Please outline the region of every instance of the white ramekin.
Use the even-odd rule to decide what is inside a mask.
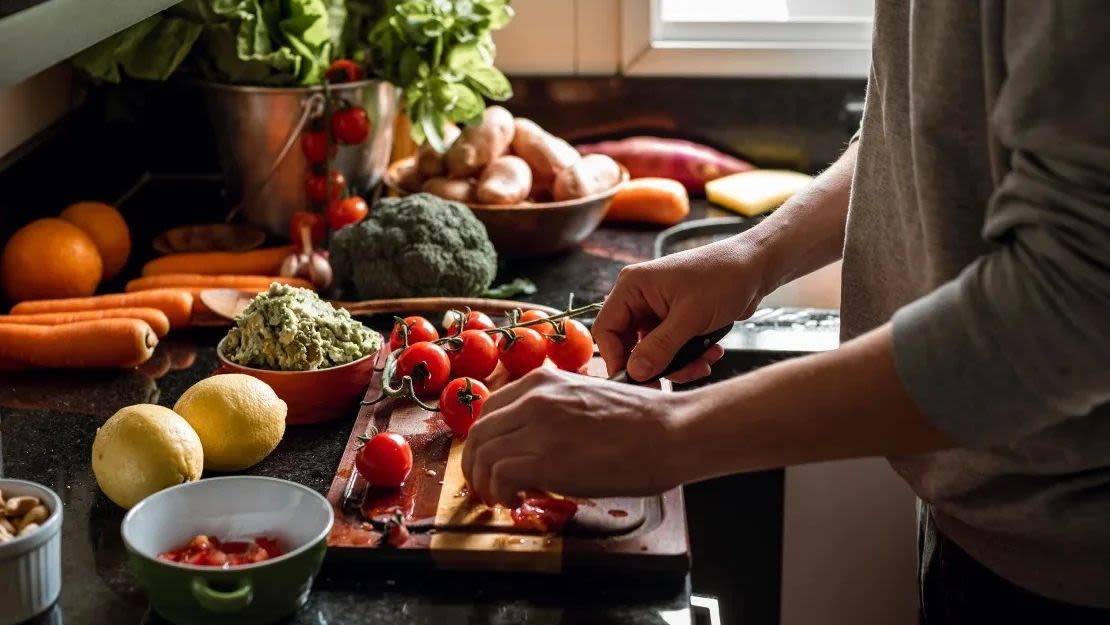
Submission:
[[[48,609],[56,602],[61,590],[61,568],[60,563],[62,518],[63,514],[61,499],[51,490],[33,482],[11,479],[0,479],[0,490],[5,498],[30,495],[38,497],[50,511],[50,515],[40,528],[24,536],[0,545],[0,607],[0,625],[13,625],[28,619]]]

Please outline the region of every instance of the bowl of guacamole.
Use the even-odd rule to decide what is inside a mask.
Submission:
[[[344,416],[353,417],[371,379],[383,342],[383,337],[350,316],[348,311],[335,308],[310,290],[274,283],[266,293],[259,294],[235,320],[235,324],[217,347],[221,373],[244,373],[265,380],[288,405],[287,422],[291,424],[319,422]]]

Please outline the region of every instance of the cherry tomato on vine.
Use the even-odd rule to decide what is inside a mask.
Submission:
[[[335,84],[347,82],[352,82],[360,80],[365,76],[362,67],[357,64],[353,61],[348,59],[338,59],[330,64],[326,70],[325,75],[330,82]]]
[[[310,164],[324,164],[329,156],[328,151],[328,140],[325,132],[321,130],[306,130],[301,133],[301,148],[306,158]],[[337,152],[337,147],[334,143],[331,147],[331,156],[335,156]]]
[[[576,372],[586,365],[592,357],[594,349],[594,342],[588,329],[581,323],[573,319],[565,319],[563,323],[564,332],[563,336],[551,335],[546,337],[548,343],[547,348],[548,356],[556,366],[563,370]]]
[[[438,395],[449,381],[451,367],[449,358],[445,350],[431,341],[412,344],[403,350],[397,360],[397,379],[410,376],[413,382],[413,391],[419,396]]]
[[[378,434],[365,441],[356,454],[355,461],[356,470],[367,482],[370,486],[385,487],[399,487],[407,477],[413,466],[413,454],[407,441],[401,435],[386,432]]]
[[[332,230],[337,230],[345,226],[360,222],[369,214],[368,204],[360,196],[352,196],[346,198],[334,200],[329,203],[326,213],[328,223]]]
[[[418,343],[438,340],[439,336],[433,324],[421,316],[410,316],[403,319],[395,318],[395,322],[390,335],[390,346],[393,351],[404,346],[404,341],[401,326],[402,322],[407,329],[409,346]]]
[[[481,416],[483,406],[490,393],[487,387],[480,381],[467,377],[461,377],[452,380],[443,390],[440,396],[439,407],[445,422],[452,431],[454,435],[461,438],[466,436],[474,422]]]
[[[542,365],[546,357],[546,339],[533,329],[517,327],[509,330],[515,335],[515,339],[510,341],[503,337],[500,347],[500,361],[513,377],[518,377]]]
[[[302,239],[301,230],[305,227],[309,228],[311,241],[314,246],[322,245],[326,239],[327,229],[323,216],[317,213],[313,213],[305,211],[297,211],[291,216],[289,232],[290,239],[298,249],[301,247]]]
[[[346,189],[347,183],[342,173],[334,170],[325,175],[321,175],[310,172],[307,176],[305,182],[305,189],[308,200],[313,203],[321,204],[342,198]]]
[[[369,133],[369,119],[364,108],[360,106],[349,106],[336,110],[331,117],[331,126],[333,135],[339,142],[350,145],[356,145],[362,143],[367,137]]]
[[[481,380],[487,378],[496,367],[498,360],[498,350],[494,339],[483,331],[479,330],[464,330],[457,338],[448,343],[447,351],[452,364],[452,376],[457,377],[468,377]]]
[[[550,315],[538,310],[530,310],[523,313],[520,317],[519,322],[528,322],[546,318]],[[550,322],[546,323],[541,323],[529,326],[528,327],[543,335],[554,334],[556,331],[554,325]]]
[[[495,326],[490,317],[484,313],[477,311],[470,311],[467,315],[463,326],[463,330],[480,330],[493,329]],[[453,317],[447,328],[447,335],[451,335],[455,333],[457,323]]]

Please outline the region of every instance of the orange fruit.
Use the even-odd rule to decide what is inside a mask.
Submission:
[[[74,224],[56,218],[47,218],[33,221],[15,232],[5,245],[0,261],[0,282],[7,298],[13,302],[35,299],[45,299],[89,296],[93,294],[102,276],[103,264],[93,239]]]
[[[77,226],[88,234],[94,242],[103,262],[103,279],[108,280],[119,274],[126,262],[131,248],[131,239],[127,224],[116,208],[107,204],[89,201],[72,204],[60,213],[61,218]]]

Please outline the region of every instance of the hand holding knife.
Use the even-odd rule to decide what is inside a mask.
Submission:
[[[685,343],[676,353],[670,362],[661,373],[647,380],[638,381],[631,378],[625,369],[620,370],[608,378],[611,381],[638,384],[644,384],[653,382],[679,371],[699,358],[709,348],[723,339],[733,329],[731,323],[712,332],[702,335],[696,336]]]

